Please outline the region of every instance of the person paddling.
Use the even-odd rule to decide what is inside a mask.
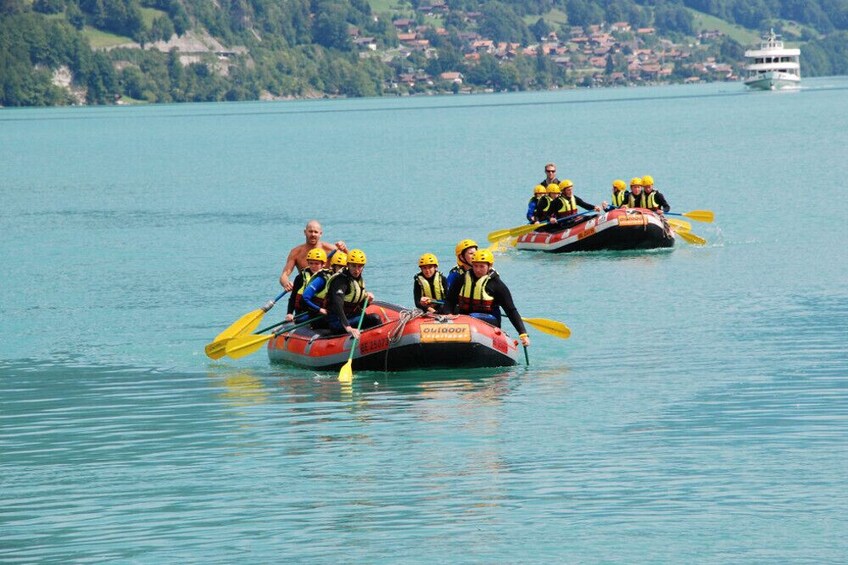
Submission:
[[[306,317],[301,314],[305,314],[309,311],[303,300],[303,294],[311,278],[323,270],[327,259],[326,252],[322,249],[316,248],[310,250],[307,254],[307,267],[299,272],[294,281],[292,290],[290,293],[285,321],[291,321],[297,316],[300,321]]]
[[[645,208],[649,209],[659,214],[665,213],[670,211],[670,206],[662,193],[654,190],[654,182],[653,177],[649,175],[642,176],[642,185],[646,199]]]
[[[353,249],[347,255],[347,267],[329,281],[328,298],[328,320],[330,329],[337,333],[348,333],[355,339],[360,339],[360,331],[356,326],[366,329],[380,324],[380,317],[373,314],[366,314],[362,307],[367,297],[368,303],[372,303],[374,298],[373,294],[365,290],[365,284],[362,274],[367,261],[365,253],[359,249]],[[359,324],[361,315],[363,317],[361,325]]]
[[[573,194],[573,182],[569,179],[565,179],[560,184],[560,188],[562,193],[551,205],[550,222],[563,224],[567,219],[578,214],[577,205],[588,211],[592,210],[596,211],[600,211],[600,207],[585,201]]]
[[[467,271],[471,269],[471,259],[478,248],[477,244],[474,240],[468,239],[463,239],[455,246],[455,253],[457,260],[457,264],[449,272],[447,278],[447,288],[449,288],[455,281],[463,276]]]
[[[546,195],[546,188],[540,184],[534,187],[534,193],[528,203],[526,214],[527,221],[532,224],[537,222],[536,213],[539,201]]]
[[[325,329],[330,328],[326,318],[328,302],[327,295],[329,288],[328,282],[334,276],[340,272],[347,264],[347,254],[337,250],[330,259],[330,268],[322,270],[312,276],[303,293],[302,300],[310,318],[322,317],[313,321],[311,325],[312,329]]]
[[[472,270],[466,273],[464,277],[451,285],[445,303],[445,311],[453,313],[467,314],[485,321],[497,327],[501,327],[501,308],[518,332],[521,343],[526,347],[530,342],[522,319],[514,303],[509,289],[493,268],[494,256],[488,249],[477,250],[472,259]]]
[[[630,190],[626,194],[621,208],[644,208],[646,204],[644,193],[642,191],[642,179],[638,177],[633,177],[630,182]]]
[[[606,211],[621,207],[624,203],[625,198],[627,194],[626,189],[626,184],[622,179],[617,179],[612,182],[612,192],[610,204],[604,207]]]
[[[306,255],[310,250],[318,248],[330,253],[336,250],[347,252],[347,247],[343,241],[339,241],[334,244],[322,241],[323,230],[320,223],[316,220],[311,220],[305,225],[304,234],[306,239],[305,243],[292,248],[288,255],[282,272],[279,281],[282,287],[288,291],[292,291],[293,285],[289,278],[296,266],[300,272],[307,267],[307,262]]]
[[[448,286],[445,278],[438,270],[438,259],[433,253],[425,253],[419,259],[418,263],[420,271],[414,278],[414,286],[413,290],[415,306],[421,308],[427,312],[432,313],[436,312],[438,308],[434,307],[433,302],[436,301],[440,302],[444,301]]]

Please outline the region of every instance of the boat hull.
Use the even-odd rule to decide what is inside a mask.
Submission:
[[[767,72],[745,80],[745,85],[752,90],[769,90],[796,89],[800,87],[800,77],[789,73]]]
[[[353,370],[397,371],[432,368],[466,368],[510,366],[518,362],[518,342],[500,329],[473,317],[461,315],[423,315],[418,311],[410,312],[391,304],[378,302],[368,306],[368,313],[381,316],[383,324],[363,331],[352,358]],[[349,335],[322,336],[306,327],[274,337],[268,344],[269,360],[319,370],[337,370],[348,361],[352,340]]]
[[[661,216],[646,209],[637,208],[624,210],[616,209],[573,226],[557,231],[544,231],[544,228],[519,237],[516,243],[518,249],[556,253],[608,250],[635,250],[673,247],[675,240],[673,232]]]

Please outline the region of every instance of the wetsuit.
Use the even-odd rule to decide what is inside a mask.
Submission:
[[[515,306],[508,287],[501,281],[496,271],[490,270],[488,274],[483,277],[485,281],[476,277],[472,271],[468,271],[463,278],[458,280],[449,288],[445,303],[445,312],[469,314],[498,327],[501,327],[501,308],[519,333],[526,334],[526,330],[520,315]]]
[[[448,286],[445,277],[437,270],[432,277],[428,279],[420,272],[415,275],[413,292],[414,296],[414,304],[416,308],[420,308],[426,311],[428,308],[420,303],[422,296],[439,301],[444,301]],[[437,312],[441,309],[439,304],[432,304],[432,306]]]
[[[647,203],[647,198],[643,190],[638,196],[634,196],[631,192],[628,192],[625,197],[624,202],[627,208],[645,208]]]
[[[552,203],[555,199],[552,199],[546,195],[540,198],[537,203],[535,211],[535,216],[537,221],[542,222],[546,222],[550,215]]]
[[[551,206],[550,218],[565,218],[577,214],[577,205],[585,209],[583,210],[594,210],[595,206],[582,200],[582,199],[572,194],[570,198],[563,195],[554,200]]]
[[[538,203],[541,199],[534,196],[529,200],[526,214],[526,218],[529,223],[534,223],[537,218],[536,214]]]
[[[547,178],[542,180],[539,184],[540,184],[546,188],[549,184],[554,183],[558,185],[561,181],[558,178],[554,177],[555,178],[549,181]]]
[[[630,193],[624,190],[620,190],[618,191],[613,191],[610,204],[605,208],[607,212],[620,207],[624,204],[625,200]]]
[[[345,326],[357,327],[360,316],[365,315],[360,328],[365,329],[380,324],[380,317],[373,314],[363,314],[362,309],[362,304],[366,298],[366,294],[364,281],[361,277],[355,278],[351,275],[347,267],[330,279],[327,294],[328,303],[327,307],[329,328],[334,332],[345,333]]]
[[[456,264],[450,271],[446,279],[446,284],[445,288],[448,289],[453,285],[456,280],[461,279],[464,275],[467,269]]]
[[[669,212],[670,207],[663,194],[655,190],[647,195],[645,207],[653,211],[661,209],[665,212]]]
[[[308,309],[303,300],[303,294],[305,289],[313,275],[312,271],[308,267],[298,273],[293,283],[293,287],[289,294],[289,298],[287,308],[287,314],[295,315],[295,321],[301,321],[307,317],[300,314],[307,314]]]

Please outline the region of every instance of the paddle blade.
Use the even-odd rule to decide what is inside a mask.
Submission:
[[[224,339],[226,340],[214,341],[210,343],[205,346],[205,351],[206,355],[212,359],[219,359],[226,355],[226,346],[229,341],[228,339]]]
[[[691,223],[687,222],[688,221],[673,219],[667,219],[669,225],[677,232],[682,231],[691,231],[692,227]]]
[[[690,232],[684,231],[676,231],[676,235],[685,241],[690,244],[697,245],[705,245],[707,242],[707,240]]]
[[[218,335],[212,342],[216,342],[229,339],[241,334],[251,332],[257,328],[265,313],[265,309],[259,308],[244,315]]]
[[[274,334],[256,335],[239,336],[231,339],[226,343],[226,355],[233,358],[240,358],[253,353],[262,348],[264,344],[274,337]]]
[[[496,243],[502,239],[510,235],[510,229],[500,229],[502,230],[497,230],[489,233],[487,236],[488,241],[492,243]]]
[[[571,330],[563,323],[553,320],[541,318],[522,318],[522,320],[541,332],[556,336],[562,339],[568,339],[571,334]]]
[[[695,210],[691,211],[682,213],[683,216],[700,222],[709,223],[714,221],[714,212],[710,210]]]
[[[352,359],[349,359],[341,368],[338,376],[338,380],[343,383],[351,383],[353,378],[352,365]]]
[[[517,227],[509,230],[508,236],[513,237],[519,237],[526,234],[536,230],[541,224],[529,224],[523,226]]]

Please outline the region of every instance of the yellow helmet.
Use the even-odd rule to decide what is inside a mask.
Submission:
[[[635,177],[630,180],[630,186],[642,186],[642,179],[638,177]]]
[[[427,266],[431,265],[434,266],[438,266],[438,259],[434,254],[430,253],[424,253],[419,259],[418,263],[419,267]]]
[[[487,249],[478,249],[475,253],[472,259],[472,262],[482,262],[492,264],[494,263],[494,257],[492,252]]]
[[[356,264],[365,265],[367,261],[365,253],[361,250],[357,249],[353,249],[348,253],[347,260],[348,265],[352,264]]]
[[[653,186],[654,182],[654,181],[653,177],[649,175],[646,175],[641,178],[642,183],[642,186]]]
[[[307,261],[319,261],[325,263],[327,259],[326,252],[322,249],[316,248],[312,249],[307,253],[306,258]]]
[[[615,179],[612,184],[612,187],[618,191],[623,190],[627,187],[624,181],[620,179]]]
[[[573,187],[573,183],[570,179],[566,179],[562,181],[559,184],[560,189],[564,189]]]
[[[543,185],[539,184],[534,187],[534,195],[537,195],[544,194],[547,192],[545,187]]]
[[[555,183],[550,183],[547,187],[547,193],[550,194],[560,194],[561,190],[559,185]]]
[[[470,248],[474,247],[474,248],[478,247],[477,243],[473,240],[469,239],[464,239],[457,244],[455,248],[455,255],[457,259],[457,265],[460,267],[471,267],[462,259],[462,255]]]
[[[336,251],[332,256],[330,261],[331,265],[347,266],[347,254],[341,251]]]

